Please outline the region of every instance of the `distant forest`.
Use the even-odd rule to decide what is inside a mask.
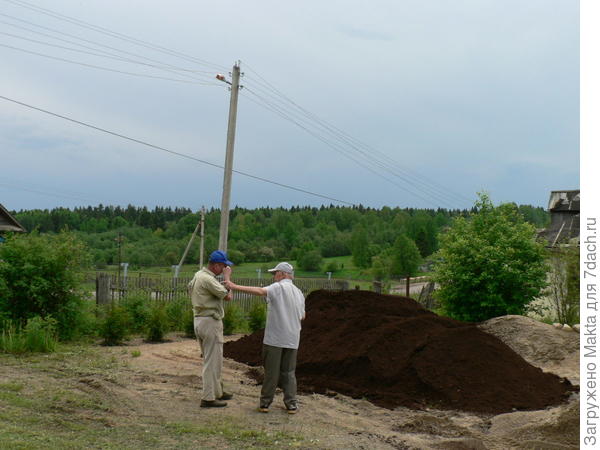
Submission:
[[[256,262],[283,259],[296,260],[305,253],[327,257],[352,255],[356,266],[367,268],[371,266],[371,257],[390,250],[402,233],[414,241],[422,257],[426,258],[437,249],[439,233],[451,224],[454,217],[469,214],[469,210],[395,208],[343,207],[330,205],[318,207],[264,208],[248,209],[236,207],[230,211],[229,238],[229,257],[238,264],[248,261]],[[95,266],[101,268],[118,262],[118,236],[122,236],[122,261],[128,262],[134,267],[165,266],[177,264],[200,217],[199,213],[186,208],[156,207],[152,210],[145,207],[120,207],[98,205],[72,209],[60,208],[49,210],[23,210],[13,213],[17,220],[29,231],[37,230],[41,233],[55,233],[66,229],[78,235],[88,246]],[[207,254],[218,246],[220,214],[219,209],[209,209],[205,217],[205,250]],[[545,227],[549,221],[549,215],[543,208],[526,205],[515,206],[526,220],[539,228]],[[190,250],[185,263],[196,263],[199,258],[199,247],[196,242]]]

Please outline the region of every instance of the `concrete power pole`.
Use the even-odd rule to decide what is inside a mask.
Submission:
[[[240,69],[240,61],[233,66],[232,75],[231,88],[230,106],[229,113],[226,154],[224,172],[223,190],[222,195],[219,246],[219,250],[227,251],[229,214],[233,160],[238,97],[239,91]],[[226,82],[222,75],[217,75],[217,79]]]
[[[200,239],[199,260],[199,268],[202,269],[204,262],[204,242],[205,238],[204,227],[205,213],[205,209],[203,205],[201,212],[201,216]]]

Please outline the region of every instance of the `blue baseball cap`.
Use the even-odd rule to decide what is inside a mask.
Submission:
[[[209,262],[219,263],[223,263],[229,266],[233,265],[234,263],[228,260],[226,252],[224,252],[220,250],[215,250],[217,251],[212,252],[209,258]]]

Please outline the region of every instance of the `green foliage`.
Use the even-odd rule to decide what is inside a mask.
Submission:
[[[248,324],[244,316],[242,309],[238,306],[234,304],[229,303],[225,308],[225,315],[223,319],[223,331],[224,335],[230,335],[247,330]]]
[[[302,270],[309,271],[319,271],[322,263],[322,257],[320,251],[313,249],[301,253],[297,260],[298,267]]]
[[[81,290],[82,270],[86,265],[88,256],[83,244],[72,233],[64,232],[54,235],[42,235],[35,232],[27,235],[13,235],[0,246],[0,313],[12,320],[23,322],[36,316],[47,317],[51,316],[56,319],[59,336],[63,339],[70,339],[76,336],[84,319],[81,315],[84,295]]]
[[[340,270],[340,268],[338,263],[336,260],[332,260],[328,262],[325,267],[325,272],[329,272],[334,273]]]
[[[45,319],[35,315],[35,317],[28,319],[24,328],[20,328],[11,322],[5,322],[0,337],[0,351],[15,354],[20,354],[30,352],[48,353],[56,351],[57,341],[57,321],[50,317]]]
[[[393,247],[391,273],[394,275],[398,275],[404,277],[411,277],[416,275],[421,259],[420,253],[414,241],[402,233],[396,240]]]
[[[186,337],[193,338],[195,337],[194,319],[194,315],[191,307],[187,309],[185,315],[184,313],[183,331]]]
[[[253,261],[268,263],[277,260],[297,260],[308,241],[325,257],[353,256],[356,266],[367,270],[371,265],[371,257],[391,248],[399,234],[405,234],[416,243],[422,256],[426,257],[437,249],[437,234],[457,216],[465,215],[467,211],[383,207],[379,210],[360,206],[350,207],[328,206],[319,207],[265,208],[252,209],[234,208],[230,213],[230,257],[237,265]],[[86,243],[97,269],[116,264],[118,257],[117,238],[120,232],[123,238],[121,248],[122,260],[131,263],[130,267],[168,266],[177,263],[200,216],[185,208],[156,208],[152,210],[130,206],[126,208],[100,205],[86,208],[20,211],[14,215],[26,228],[52,234],[66,227]],[[205,259],[218,244],[220,210],[212,209],[205,214]],[[520,210],[530,220],[537,224],[548,220],[548,213],[540,208],[520,206]],[[192,245],[184,264],[197,264],[199,260],[199,245]]]
[[[545,257],[543,245],[535,241],[535,228],[525,222],[514,206],[506,203],[495,208],[487,195],[481,193],[475,205],[477,211],[468,218],[458,217],[449,231],[441,236],[440,250],[437,255],[438,261],[435,268],[435,280],[441,285],[437,293],[444,308],[450,316],[460,320],[471,321],[480,321],[507,314],[522,314],[529,303],[538,296],[545,285],[546,270]]]
[[[546,293],[550,296],[553,312],[553,316],[555,316],[559,323],[572,325],[579,322],[580,283],[580,252],[578,247],[552,249],[550,257],[550,276],[548,289]]]
[[[156,301],[149,308],[148,320],[146,326],[146,339],[151,342],[158,342],[162,341],[169,328],[169,321],[164,302]]]
[[[193,323],[193,313],[189,298],[181,298],[181,299],[170,301],[166,303],[165,308],[169,323],[169,329],[177,331],[185,331],[187,322],[191,315]]]
[[[363,268],[368,268],[371,264],[371,255],[369,251],[369,242],[366,230],[362,226],[358,226],[352,234],[351,241],[351,250],[354,264],[358,267]]]
[[[129,335],[129,331],[131,319],[126,309],[118,305],[113,304],[107,307],[104,312],[105,314],[100,326],[99,336],[103,338],[103,345],[120,345],[126,340]]]
[[[150,315],[150,309],[148,303],[147,297],[142,295],[131,295],[120,301],[120,307],[125,310],[128,318],[128,329],[133,332],[141,332],[146,330]]]
[[[255,332],[264,329],[266,325],[267,309],[266,305],[262,298],[260,300],[253,304],[249,312],[249,319],[248,321],[251,332]]]

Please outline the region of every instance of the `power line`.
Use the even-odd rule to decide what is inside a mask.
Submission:
[[[205,81],[189,75],[186,73],[182,74],[180,70],[176,70],[165,67],[134,60],[120,56],[114,55],[111,54],[102,50],[94,49],[105,54],[96,53],[46,42],[41,41],[13,34],[12,33],[0,32],[0,34],[46,46],[62,49],[74,52],[111,59],[123,62],[127,62],[166,71],[180,75],[187,76],[193,80]],[[83,45],[60,39],[75,45]],[[0,23],[4,23],[1,20]],[[89,48],[91,47],[83,46]],[[212,77],[210,77],[211,81]]]
[[[114,51],[155,63],[160,64],[161,66],[181,72],[187,72],[197,74],[210,74],[212,79],[213,71],[206,71],[182,68],[174,65],[165,63],[139,54],[130,52],[114,47],[67,33],[22,19],[6,14],[0,13],[0,15],[8,18],[17,21],[60,35],[65,36]],[[111,54],[100,49],[57,37],[15,24],[9,22],[1,21],[0,22],[12,27],[27,31],[31,33],[40,35],[63,42],[89,49],[102,52],[111,56]]]
[[[53,116],[108,134],[158,150],[220,169],[224,169],[223,166],[182,153],[175,151],[118,133],[81,121],[56,113],[10,98],[0,95],[1,99]],[[354,205],[353,203],[316,193],[289,185],[237,170],[233,170],[233,172],[243,176],[299,192],[339,203],[350,205]]]
[[[42,14],[103,34],[132,43],[136,45],[184,59],[209,67],[220,70],[227,70],[224,66],[219,65],[170,49],[119,33],[103,27],[91,24],[86,22],[57,12],[49,9],[40,7],[24,1],[18,0],[4,0],[4,1],[33,11]]]
[[[221,86],[215,82],[211,83],[198,81],[185,80],[159,76],[155,75],[142,74],[103,67],[91,64],[75,61],[68,59],[44,54],[4,44],[0,44],[0,46],[14,50],[38,56],[51,59],[91,68],[139,77],[143,77],[177,82],[197,85],[216,86]]]
[[[339,144],[332,141],[318,132],[309,128],[288,115],[277,106],[263,99],[247,88],[245,90],[249,93],[256,96],[259,100],[254,102],[267,109],[275,113],[281,117],[293,123],[337,152],[342,154],[346,157],[375,175],[383,179],[406,192],[422,200],[435,206],[440,206],[436,203],[434,203],[410,189],[397,183],[384,175],[378,170],[377,165],[381,169],[385,169],[378,160],[371,161],[367,158],[361,161],[351,154],[351,151]],[[421,192],[432,198],[435,202],[447,203],[426,192]],[[245,97],[252,101],[252,98]],[[370,167],[374,165],[375,167]]]
[[[341,141],[343,145],[347,145],[365,158],[365,161],[369,161],[375,164],[385,171],[407,183],[416,183],[420,185],[419,189],[424,190],[426,194],[438,200],[445,197],[446,201],[454,202],[458,199],[462,201],[467,200],[465,197],[453,193],[447,189],[439,186],[421,176],[414,175],[402,168],[391,158],[356,139],[332,125],[324,121],[286,97],[282,96],[291,104],[300,111],[299,114],[307,120],[314,123],[326,133],[331,135],[335,139]],[[282,99],[271,94],[270,96],[276,100],[285,104]],[[400,171],[402,174],[396,173],[393,169]],[[273,88],[272,92],[280,92]],[[377,158],[377,154],[382,155]]]
[[[298,110],[300,114],[320,127],[335,138],[340,140],[370,160],[377,161],[377,164],[385,170],[406,181],[405,177],[411,178],[412,182],[417,183],[421,185],[420,189],[426,189],[431,196],[457,200],[464,201],[470,201],[469,199],[446,188],[430,180],[417,173],[413,173],[399,166],[399,164],[390,157],[344,132],[333,125],[321,119],[317,116],[299,105],[280,91],[259,74],[246,63],[246,67],[258,77],[257,81],[260,85],[254,87],[260,89],[276,101],[289,105]],[[392,171],[393,168],[401,172],[402,176]],[[246,76],[246,81],[250,78]]]

